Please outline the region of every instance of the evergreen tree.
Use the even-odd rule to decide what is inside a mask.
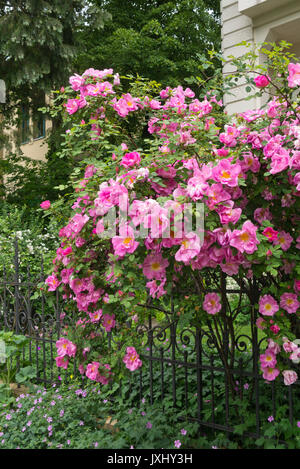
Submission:
[[[134,0],[130,1],[118,0],[94,0],[95,4],[111,14],[111,20],[105,23],[104,29],[100,32],[94,33],[84,30],[81,35],[82,41],[88,48],[77,57],[74,66],[74,71],[81,72],[88,67],[103,68],[112,67],[122,74],[136,74],[156,80],[165,85],[173,85],[177,84],[187,77],[197,73],[199,60],[198,54],[210,49],[220,50],[220,2],[216,0]]]

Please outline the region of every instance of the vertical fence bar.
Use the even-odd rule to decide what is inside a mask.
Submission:
[[[152,321],[152,314],[150,310],[149,316],[149,320],[148,325],[149,329],[148,334],[149,356],[149,365],[150,393],[150,403],[152,406],[153,402],[153,360],[152,362],[153,356],[153,340]]]
[[[199,433],[201,433],[202,429],[201,421],[202,419],[203,404],[202,387],[202,355],[201,351],[202,343],[202,332],[200,328],[196,327],[196,362],[197,384],[197,417],[199,425]]]
[[[27,319],[28,331],[27,329],[29,339],[28,348],[29,357],[30,363],[32,360],[32,331],[33,327],[32,323],[31,306],[31,298],[30,300],[31,294],[31,275],[30,268],[28,265],[27,270],[27,315]]]
[[[20,330],[20,313],[19,292],[19,257],[18,240],[19,239],[15,238],[14,243],[14,287],[14,291],[15,323],[15,330],[16,334],[19,334]]]
[[[187,361],[188,355],[187,351],[184,351],[184,364],[185,382],[185,406],[186,412],[188,409],[188,363]]]
[[[161,380],[161,400],[163,404],[164,398],[164,350],[162,346],[160,349],[160,362]]]
[[[171,353],[172,373],[172,392],[173,406],[176,407],[176,335],[175,331],[176,326],[174,322],[175,321],[173,321],[170,327],[171,337],[170,336],[171,342]]]
[[[213,430],[215,435],[215,399],[214,380],[214,360],[213,356],[210,356],[210,363],[211,383],[211,408],[212,416],[211,421]]]
[[[46,348],[45,350],[46,344],[46,330],[45,325],[46,327],[45,320],[45,299],[43,294],[41,300],[41,304],[42,312],[41,310],[42,326],[42,347],[43,367],[43,378],[45,384],[46,382],[46,365]],[[41,259],[41,274],[42,278],[44,278],[44,274],[43,257]]]
[[[254,380],[253,387],[255,398],[255,405],[256,427],[256,437],[259,438],[260,434],[260,401],[259,378],[259,369],[258,365],[259,361],[259,353],[258,334],[256,324],[257,314],[255,306],[258,302],[259,296],[259,290],[254,277],[250,290],[251,314],[251,331],[252,353],[252,361],[253,365],[252,367],[253,371],[252,375]]]
[[[288,387],[289,401],[289,420],[291,425],[293,425],[293,395],[292,386],[290,386]]]
[[[4,329],[8,328],[8,320],[7,301],[7,296],[6,298],[7,292],[7,278],[6,269],[4,265],[3,267],[3,313]]]

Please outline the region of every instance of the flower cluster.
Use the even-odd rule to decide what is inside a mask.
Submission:
[[[225,314],[219,293],[208,292],[204,294],[198,279],[213,270],[224,277],[232,277],[248,291],[251,298],[257,298],[258,326],[263,328],[269,340],[268,349],[260,356],[263,375],[266,380],[273,380],[281,373],[287,385],[296,380],[296,374],[284,366],[286,355],[287,334],[294,340],[290,318],[299,314],[300,273],[296,266],[300,247],[299,217],[297,213],[300,193],[300,134],[299,107],[292,107],[280,96],[271,99],[265,109],[242,113],[233,122],[225,121],[221,103],[212,92],[199,101],[192,90],[180,86],[161,90],[159,98],[137,97],[129,93],[119,94],[120,80],[112,69],[100,70],[89,69],[81,75],[70,77],[71,91],[78,95],[67,100],[65,107],[68,117],[83,121],[94,140],[108,133],[107,121],[120,124],[141,115],[147,124],[148,137],[142,149],[134,145],[131,136],[125,143],[123,133],[112,139],[106,162],[100,166],[89,164],[76,192],[72,215],[67,225],[60,230],[61,245],[54,260],[54,273],[45,280],[51,292],[61,287],[65,299],[75,303],[79,316],[77,325],[89,345],[78,352],[81,369],[89,379],[104,382],[99,374],[104,352],[98,352],[98,358],[87,363],[87,355],[105,342],[98,327],[109,334],[117,327],[125,326],[147,297],[158,300],[177,289],[179,302],[185,287],[194,289],[200,297],[202,318],[220,313]],[[126,342],[127,348],[123,362],[131,372],[142,364],[133,345]],[[286,77],[291,91],[298,85],[299,64],[289,64]],[[186,223],[186,219],[193,218],[195,206],[202,209],[202,224]],[[259,76],[255,81],[257,87],[264,88],[270,84],[270,77]],[[66,366],[66,354],[59,354],[60,366]],[[256,281],[261,282],[258,290]]]

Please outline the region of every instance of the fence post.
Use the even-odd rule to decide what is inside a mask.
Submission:
[[[20,313],[19,292],[19,255],[18,242],[18,238],[16,237],[14,241],[14,281],[15,287],[14,289],[15,293],[14,297],[15,315],[15,330],[16,334],[19,334],[20,330]]]

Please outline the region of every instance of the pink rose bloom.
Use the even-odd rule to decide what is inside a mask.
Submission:
[[[257,250],[257,246],[259,242],[256,236],[257,227],[250,221],[248,219],[243,225],[242,230],[233,230],[230,241],[230,245],[234,247],[242,253],[245,252],[248,254],[252,254],[253,252]]]
[[[126,351],[126,355],[124,356],[123,361],[128,369],[131,371],[135,371],[137,369],[142,366],[142,362],[139,358],[139,356],[136,351],[134,347],[127,347]]]
[[[278,232],[276,231],[271,227],[266,227],[268,228],[265,228],[262,234],[267,237],[269,241],[273,241],[277,239]]]
[[[229,152],[229,150],[224,147],[223,147],[219,149],[217,149],[217,155],[223,157],[224,157],[228,156]]]
[[[217,184],[212,184],[206,192],[206,194],[208,197],[208,201],[206,202],[211,211],[212,210],[214,209],[215,205],[221,202],[226,201],[231,199],[231,195],[225,190],[224,189],[222,184],[220,183],[215,183]]]
[[[264,75],[261,75],[254,78],[255,85],[260,88],[264,88],[269,85],[270,81],[270,79],[269,77]]]
[[[270,173],[272,174],[276,174],[288,168],[290,164],[290,156],[289,151],[282,147],[279,147],[273,155],[272,154],[271,161],[271,166]]]
[[[130,152],[132,153],[127,153],[124,155],[120,164],[126,168],[134,166],[139,164],[141,160],[140,154],[137,152]]]
[[[166,294],[166,292],[163,288],[166,282],[166,279],[165,279],[158,285],[156,280],[153,280],[146,283],[146,285],[149,289],[150,290],[149,293],[153,298],[159,298],[165,294]]]
[[[66,109],[69,115],[71,115],[75,113],[79,108],[79,103],[77,99],[70,99],[67,101],[66,108]]]
[[[289,74],[288,81],[288,86],[292,88],[297,87],[295,86],[300,86],[300,63],[294,64],[295,63],[290,63],[288,67]]]
[[[275,355],[279,353],[281,349],[280,350],[280,345],[276,342],[271,339],[268,339],[268,350],[269,350],[275,354]]]
[[[61,282],[57,279],[55,275],[51,275],[50,277],[49,275],[45,281],[45,283],[49,286],[48,291],[55,291],[57,289]]]
[[[280,307],[289,313],[289,314],[296,313],[300,305],[297,294],[291,293],[285,293],[281,296],[280,303]]]
[[[222,307],[220,301],[220,296],[216,293],[209,293],[205,295],[205,296],[203,304],[203,308],[208,314],[212,314],[213,315],[217,313],[221,310]]]
[[[240,218],[242,212],[242,208],[233,208],[234,206],[234,202],[230,200],[229,200],[218,206],[216,210],[219,215],[221,223],[226,224],[231,223],[236,224]]]
[[[199,253],[201,248],[200,244],[200,240],[199,237],[194,233],[192,232],[185,235],[183,240],[182,240],[180,249],[176,252],[175,257],[176,261],[181,261],[185,263],[187,263]]]
[[[96,382],[99,376],[98,370],[100,365],[99,362],[93,362],[89,364],[88,364],[86,368],[86,376],[90,379]]]
[[[237,142],[236,138],[240,135],[240,131],[235,127],[237,126],[230,126],[226,125],[225,128],[226,132],[221,133],[219,137],[220,142],[224,144],[225,146],[230,147],[234,147],[237,143]]]
[[[262,315],[267,316],[274,316],[274,315],[279,309],[278,303],[276,301],[271,295],[265,295],[260,298],[259,303],[259,311]]]
[[[106,331],[106,332],[110,332],[112,328],[114,328],[116,323],[115,319],[115,315],[114,314],[110,315],[108,314],[104,314],[102,318],[102,324]]]
[[[263,369],[263,378],[268,381],[272,381],[276,379],[280,372],[277,368],[267,367]]]
[[[69,78],[69,82],[71,86],[74,91],[79,91],[80,87],[84,85],[85,81],[85,79],[79,75],[77,73]]]
[[[63,357],[66,355],[70,357],[74,357],[76,353],[76,345],[75,345],[69,340],[63,337],[56,341],[56,344],[58,356]]]
[[[209,190],[209,186],[208,184],[202,176],[198,177],[194,177],[188,180],[187,191],[187,192],[189,196],[192,200],[197,200],[202,199],[204,195],[206,195],[208,188]]]
[[[274,242],[274,245],[276,245],[280,244],[282,249],[282,250],[287,251],[290,247],[293,240],[292,236],[288,233],[283,231],[280,231],[278,234],[277,238]]]
[[[300,280],[295,280],[294,283],[294,289],[296,292],[300,292]]]
[[[57,367],[61,367],[65,369],[67,369],[69,362],[69,360],[67,356],[66,355],[64,356],[59,356],[55,358]]]
[[[278,334],[279,330],[280,332],[280,327],[277,325],[275,324],[271,326],[270,329],[275,335]]]
[[[286,353],[292,353],[296,350],[298,350],[298,346],[294,343],[285,338],[283,338],[283,340],[287,340],[283,343],[283,348]]]
[[[263,221],[268,220],[270,221],[272,219],[272,215],[269,209],[270,208],[257,208],[254,212],[254,218],[258,223],[262,224]]]
[[[242,154],[243,158],[243,161],[240,162],[242,170],[245,171],[251,170],[254,173],[258,172],[260,169],[261,165],[258,158],[253,155],[252,152],[248,151],[250,152],[245,152]]]
[[[259,317],[256,321],[256,325],[259,329],[264,330],[266,327],[266,321],[261,317]]]
[[[238,164],[231,164],[228,159],[224,159],[219,162],[217,166],[212,169],[212,175],[215,181],[233,187],[238,186],[238,177],[241,173],[241,166]]]
[[[157,279],[159,280],[165,277],[165,271],[167,267],[169,264],[168,260],[163,258],[163,256],[159,253],[157,254],[149,254],[145,259],[142,266],[143,268],[143,273],[148,280]]]
[[[261,367],[264,368],[269,367],[274,368],[277,362],[276,356],[272,351],[268,350],[266,350],[265,354],[260,355],[260,357]]]
[[[94,312],[90,312],[89,315],[89,316],[91,320],[92,323],[97,322],[101,319],[102,315],[102,309],[100,309]]]
[[[289,370],[285,370],[282,372],[284,379],[284,384],[286,385],[290,385],[296,382],[298,378],[297,374],[295,371]]]
[[[104,232],[105,228],[103,222],[103,220],[99,219],[101,220],[98,220],[95,230],[96,234],[99,236]]]
[[[47,201],[42,202],[40,205],[41,208],[45,210],[49,209],[51,205],[51,204],[49,200],[45,200]]]
[[[62,250],[61,252],[62,256],[67,256],[72,253],[72,248],[73,247],[69,246],[68,247]]]
[[[114,254],[118,256],[123,257],[127,254],[132,253],[136,250],[139,244],[139,242],[135,241],[134,234],[134,230],[129,226],[127,225],[121,229],[120,232],[120,236],[115,236],[112,238],[112,242],[114,249]]]

